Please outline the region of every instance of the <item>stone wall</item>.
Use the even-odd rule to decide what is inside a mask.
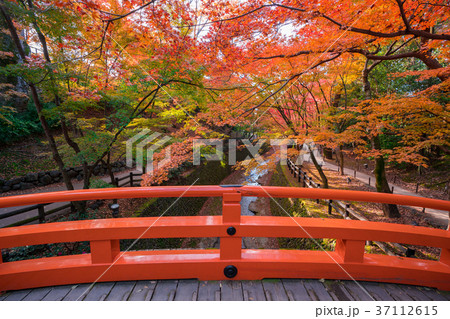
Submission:
[[[62,173],[58,170],[52,170],[54,171],[49,171],[34,173],[30,173],[25,176],[8,180],[0,179],[0,193],[15,190],[25,190],[33,188],[63,182]],[[83,167],[70,167],[65,169],[71,179],[76,179],[79,181],[83,180]],[[115,173],[126,169],[125,159],[111,164],[112,170]],[[94,176],[102,176],[107,174],[107,168],[105,164],[97,166],[93,173]]]

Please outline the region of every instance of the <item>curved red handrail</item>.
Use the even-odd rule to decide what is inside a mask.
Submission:
[[[229,187],[213,186],[157,186],[153,187],[131,187],[104,189],[93,189],[53,192],[32,194],[4,197],[0,198],[0,208],[45,203],[103,199],[137,198],[158,197],[220,197],[226,193],[239,193],[243,196],[270,197],[321,199],[386,203],[411,206],[415,206],[450,211],[450,201],[440,200],[421,197],[385,193],[327,189],[315,189],[296,187],[273,187],[267,186],[263,187],[255,186]]]
[[[450,210],[450,202],[446,201],[409,196],[336,190],[274,187],[167,186],[157,187],[83,190],[15,196],[0,198],[0,207],[14,206],[62,201],[143,197],[214,196],[223,197],[222,216],[205,216],[109,219],[65,222],[15,227],[0,229],[0,248],[8,248],[16,246],[75,241],[89,241],[91,249],[89,254],[44,258],[2,263],[0,258],[0,290],[22,289],[42,286],[104,281],[197,278],[203,280],[227,280],[225,268],[232,265],[237,271],[231,279],[250,280],[269,278],[318,278],[380,281],[430,286],[450,290],[450,232],[445,230],[397,224],[347,220],[259,216],[241,216],[240,200],[242,196],[317,198],[388,203]],[[220,237],[220,249],[200,250],[120,251],[119,239],[156,238],[162,237]],[[336,238],[335,251],[258,250],[242,249],[242,237],[271,237]],[[442,248],[439,261],[369,254],[364,251],[366,240],[394,242]],[[230,227],[236,232],[227,232]]]

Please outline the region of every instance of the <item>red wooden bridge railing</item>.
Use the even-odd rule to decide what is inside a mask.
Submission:
[[[450,291],[450,232],[446,230],[396,224],[350,220],[256,216],[241,216],[240,200],[242,196],[275,197],[345,200],[388,203],[439,209],[450,211],[450,202],[446,201],[399,195],[337,190],[273,187],[243,186],[224,187],[218,186],[153,187],[82,190],[35,194],[0,198],[0,207],[82,200],[150,197],[223,197],[222,216],[127,218],[62,222],[0,229],[0,248],[5,248],[52,243],[90,241],[91,253],[7,262],[0,261],[0,291],[55,285],[108,281],[197,278],[201,280],[256,280],[266,278],[318,278],[388,282],[428,286]],[[220,249],[190,250],[120,251],[119,240],[142,238],[179,238],[183,237],[220,237]],[[268,237],[329,238],[336,239],[335,251],[242,249],[242,237]],[[442,248],[439,261],[404,257],[368,254],[364,250],[366,241],[392,242]]]

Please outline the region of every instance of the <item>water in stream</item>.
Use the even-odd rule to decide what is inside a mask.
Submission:
[[[265,170],[260,170],[256,168],[254,168],[250,173],[249,175],[245,177],[245,182],[243,182],[247,185],[253,186],[257,186],[261,185],[256,181],[261,177],[263,176],[269,171]],[[250,197],[244,196],[241,200],[241,215],[252,216],[255,214],[253,212],[249,210],[249,206],[251,202],[255,201],[258,197]]]

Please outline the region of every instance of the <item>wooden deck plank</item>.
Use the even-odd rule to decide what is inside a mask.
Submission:
[[[199,285],[199,281],[197,280],[179,280],[178,285],[176,290],[175,301],[195,301],[197,300]]]
[[[400,290],[401,289],[414,300],[417,301],[431,301],[431,299],[415,286],[399,285]]]
[[[354,300],[359,301],[373,301],[374,299],[370,294],[359,282],[357,283],[353,281],[341,281],[342,284],[350,294],[352,296]]]
[[[317,280],[305,280],[304,283],[306,289],[312,300],[317,301],[333,301],[333,299],[323,284],[323,283]]]
[[[310,301],[312,300],[308,294],[305,287],[304,286],[303,280],[293,279],[282,279],[282,282],[290,301]]]
[[[269,301],[288,301],[289,299],[281,280],[277,279],[269,279],[265,280],[262,280],[262,284],[265,292],[266,298]]]
[[[220,286],[220,282],[218,281],[200,281],[199,285],[198,300],[201,301],[220,301],[221,293]]]
[[[76,285],[63,299],[63,301],[72,301],[83,300],[91,288],[91,284],[78,284],[80,285]]]
[[[450,291],[439,291],[440,294],[445,298],[450,301]]]
[[[40,301],[48,294],[49,294],[52,289],[52,287],[45,287],[41,288],[33,289],[26,297],[21,300],[25,301]]]
[[[349,301],[369,301],[373,300],[394,301],[448,301],[450,295],[432,288],[385,283],[342,281],[327,281],[323,283],[317,280],[285,279],[271,279],[260,281],[209,281],[187,280],[136,281],[97,283],[92,288],[90,284],[70,285],[29,289],[7,292],[0,296],[0,300],[21,301],[42,300],[46,301],[93,300],[179,300],[191,301],[198,300],[241,300],[283,300],[302,301],[317,300],[328,301],[332,300]],[[368,294],[363,289],[367,290]]]
[[[331,296],[332,294],[333,299],[341,301],[355,301],[355,299],[346,289],[343,284],[339,281],[332,281],[326,280],[325,285],[330,294]]]
[[[447,301],[447,299],[445,297],[445,296],[435,289],[425,287],[421,287],[417,289],[421,290],[420,291],[432,300],[435,301]]]
[[[114,286],[115,282],[103,282],[99,283],[96,283],[89,292],[84,299],[86,301],[104,301]]]
[[[414,301],[414,299],[409,296],[405,291],[400,288],[400,285],[385,283],[383,284],[382,284],[387,292],[397,301]]]
[[[128,299],[130,301],[148,301],[152,298],[157,281],[138,281],[135,286],[130,295]]]
[[[243,297],[244,301],[265,301],[266,299],[263,287],[261,281],[242,281],[241,284],[242,284],[243,292]]]
[[[178,283],[178,280],[160,280],[162,281],[158,281],[155,290],[153,294],[152,301],[170,301],[174,300]]]
[[[51,291],[41,300],[43,301],[60,301],[72,290],[73,286],[71,285],[66,285],[62,286],[58,286],[52,287]]]
[[[362,299],[362,300],[373,301],[373,300],[368,293],[361,289],[361,288],[359,289],[363,295],[364,296],[359,297],[359,298],[354,296],[350,291],[350,289],[346,286],[346,282],[348,281],[339,281],[339,284],[342,290],[346,295],[350,301],[358,301]]]
[[[28,295],[31,291],[31,289],[27,289],[23,290],[13,291],[8,294],[4,300],[5,301],[20,301]]]
[[[221,282],[221,300],[224,301],[242,301],[244,300],[243,296],[243,292],[242,285],[241,281],[236,281],[226,280]]]
[[[375,300],[380,301],[395,301],[393,297],[391,297],[381,284],[373,282],[360,282],[360,283],[371,295]]]
[[[136,281],[125,281],[123,282],[116,282],[114,286],[109,293],[106,299],[104,300],[109,301],[127,301],[136,284]]]

